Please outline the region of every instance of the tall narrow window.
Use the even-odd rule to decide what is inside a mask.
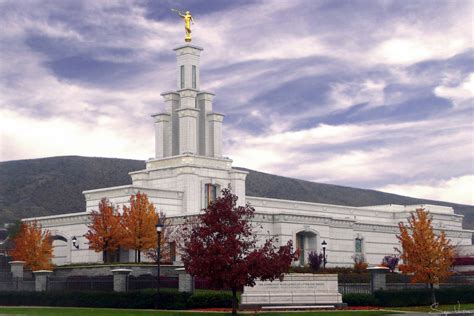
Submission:
[[[194,64],[192,67],[192,88],[195,89],[196,89],[197,84],[196,81],[196,75],[197,75],[196,73],[197,69],[196,71],[196,67]]]
[[[184,89],[185,83],[185,70],[184,65],[181,65],[180,70],[181,87],[181,89]]]
[[[217,196],[217,186],[212,184],[206,184],[205,187],[205,198],[206,206],[207,206],[212,202],[216,200]]]
[[[176,241],[175,243],[174,241],[169,243],[169,254],[171,263],[174,263],[172,262],[176,261]]]
[[[363,240],[360,238],[356,238],[355,241],[355,253],[358,254],[362,254],[362,244]]]

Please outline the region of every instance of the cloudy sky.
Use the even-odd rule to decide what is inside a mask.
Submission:
[[[80,1],[0,1],[0,157],[2,161],[64,155],[75,155],[143,159],[153,156],[153,124],[150,115],[164,109],[160,92],[176,89],[174,47],[183,44],[183,23],[170,9],[189,9],[195,18],[193,43],[204,48],[201,60],[201,89],[216,93],[214,109],[225,114],[224,153],[234,160],[234,165],[282,175],[321,182],[376,189],[413,196],[474,204],[474,72],[472,12],[474,2],[469,0],[429,1],[318,1],[314,0],[236,1],[124,1],[102,0]]]

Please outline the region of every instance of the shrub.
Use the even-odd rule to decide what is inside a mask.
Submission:
[[[352,257],[354,262],[354,272],[358,273],[362,273],[363,272],[367,269],[368,265],[363,255],[356,255]]]
[[[181,293],[175,290],[169,290],[165,289],[160,291],[159,299],[157,298],[156,291],[152,290],[132,291],[124,293],[112,292],[69,292],[65,291],[57,292],[52,291],[48,292],[0,292],[0,305],[7,306],[51,306],[74,307],[122,308],[145,309],[155,308],[173,310],[190,308],[231,307],[231,302],[232,295],[227,292],[208,291],[204,292],[197,292],[193,294],[187,293]]]
[[[384,257],[382,261],[382,265],[390,269],[390,272],[394,272],[397,266],[399,261],[399,257],[395,255],[388,255]]]
[[[414,289],[410,290],[407,290],[400,291],[376,291],[374,295],[380,306],[398,307],[403,306],[410,306],[431,305],[431,295],[429,289],[417,290]],[[465,287],[453,288],[444,288],[435,291],[438,298],[438,302],[441,304],[455,304],[459,301],[461,304],[474,303],[474,286],[463,286]]]
[[[343,295],[343,302],[348,304],[350,306],[377,306],[379,305],[377,300],[374,295],[370,294],[356,293],[349,293],[351,294],[347,294]]]
[[[204,291],[200,291],[194,293],[189,297],[187,307],[190,308],[211,308],[228,307],[232,307],[232,293],[227,291],[226,292]]]
[[[474,265],[474,257],[458,257],[454,258],[453,266],[468,265]]]
[[[408,289],[401,291],[377,291],[373,294],[362,294],[356,293],[343,295],[343,302],[347,303],[350,306],[372,306],[391,307],[414,306],[431,305],[431,297],[429,289]],[[474,286],[463,286],[465,287],[453,288],[445,288],[436,290],[436,295],[440,304],[456,304],[458,301],[462,304],[474,303]]]
[[[322,264],[323,266],[324,257],[322,253],[319,253],[319,254],[315,251],[311,251],[308,256],[309,266],[315,271],[319,270],[321,266]]]

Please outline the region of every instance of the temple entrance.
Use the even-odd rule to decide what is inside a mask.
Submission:
[[[309,252],[318,250],[317,249],[317,234],[313,232],[309,231],[303,231],[296,234],[296,248],[300,250],[300,254],[299,263],[302,267],[303,266],[308,263],[308,256]]]
[[[59,265],[63,265],[67,263],[69,263],[70,259],[69,260],[70,254],[70,250],[69,246],[68,241],[65,237],[58,235],[54,235],[53,237],[52,235],[53,256],[54,264]]]

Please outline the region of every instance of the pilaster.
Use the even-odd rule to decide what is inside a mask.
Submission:
[[[198,92],[197,95],[197,103],[200,110],[199,123],[199,139],[198,137],[199,145],[199,154],[205,156],[210,156],[211,148],[209,144],[209,129],[208,125],[209,125],[207,118],[207,114],[212,112],[212,102],[214,97],[214,93],[204,92]]]
[[[224,115],[217,113],[207,113],[208,131],[208,140],[209,146],[208,148],[209,150],[207,154],[214,157],[222,157],[222,124]]]
[[[191,153],[192,154],[197,154],[198,145],[197,142],[197,119],[200,111],[195,108],[182,108],[176,111],[178,115],[179,119],[179,154]]]
[[[171,148],[172,144],[171,135],[171,127],[170,125],[171,115],[167,113],[156,114],[151,116],[155,118],[155,158],[159,158],[171,156]]]

